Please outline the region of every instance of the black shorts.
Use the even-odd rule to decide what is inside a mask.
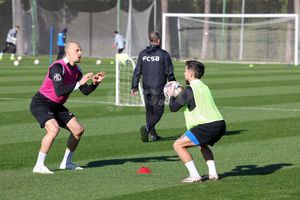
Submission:
[[[204,146],[208,145],[213,146],[216,142],[220,140],[222,136],[226,133],[226,125],[224,120],[220,120],[222,121],[217,121],[209,123],[199,125],[190,129],[188,132],[190,131],[195,137],[195,139],[200,143],[196,145],[202,146]]]
[[[122,49],[118,49],[118,53],[122,53],[124,49],[123,47]]]
[[[56,103],[52,101],[40,93],[37,93],[37,94],[33,96],[30,107],[30,110],[33,115],[39,123],[41,128],[44,128],[47,121],[54,118],[58,123],[61,127],[65,128],[67,123],[72,119],[75,115],[68,110],[63,104]]]

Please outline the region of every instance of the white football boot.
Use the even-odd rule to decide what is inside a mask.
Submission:
[[[200,177],[190,177],[190,176],[186,178],[181,181],[181,182],[186,183],[192,183],[201,182],[202,180],[202,178]]]
[[[54,172],[49,170],[46,166],[42,165],[36,165],[33,169],[33,173],[46,174],[54,174]]]
[[[83,170],[83,168],[78,165],[74,163],[70,162],[71,163],[61,163],[60,165],[60,169],[77,170]]]
[[[219,177],[216,173],[215,175],[209,174],[208,176],[209,180],[216,180],[214,181],[219,180]]]

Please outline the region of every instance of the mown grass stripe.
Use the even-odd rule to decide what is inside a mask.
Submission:
[[[238,84],[234,83],[213,83],[209,84],[209,87],[212,89],[240,89],[257,88],[261,89],[259,88],[275,87],[280,86],[278,87],[287,86],[298,86],[300,89],[299,80],[272,80],[274,81],[270,81],[266,82],[262,81],[253,82],[249,84],[248,82],[242,82]]]
[[[77,92],[73,94],[66,105],[87,128],[74,157],[74,161],[89,167],[80,172],[68,171],[55,171],[55,176],[39,176],[31,173],[40,145],[40,141],[44,133],[28,110],[31,98],[40,86],[39,80],[43,79],[47,70],[48,57],[44,57],[39,67],[32,66],[32,59],[25,59],[18,68],[11,66],[11,62],[7,60],[0,62],[0,68],[3,73],[0,77],[0,137],[0,182],[3,183],[0,189],[1,197],[5,199],[38,199],[42,198],[55,199],[67,199],[71,197],[82,199],[117,198],[128,199],[170,199],[195,198],[195,194],[201,194],[201,198],[257,199],[263,198],[278,199],[295,199],[299,193],[299,169],[300,163],[298,158],[299,146],[299,133],[300,107],[298,92],[299,68],[288,68],[283,65],[256,65],[250,69],[248,65],[232,64],[207,64],[206,73],[203,80],[211,89],[219,109],[227,122],[227,134],[213,148],[219,173],[224,178],[217,182],[205,182],[200,184],[184,185],[178,182],[188,174],[172,147],[173,141],[186,131],[183,112],[171,113],[167,107],[156,129],[166,139],[160,142],[141,143],[140,138],[139,127],[145,123],[144,108],[131,108],[119,107],[109,104],[114,102],[114,65],[109,65],[110,60],[102,60],[103,65],[95,66],[95,59],[86,59],[80,64],[85,72],[103,69],[108,72],[108,77],[99,90],[87,97]],[[65,150],[68,134],[67,130],[61,130],[46,160],[46,165],[53,169],[57,169]],[[205,163],[201,157],[198,148],[191,148],[190,152],[194,155],[194,160],[202,176],[208,172]],[[184,84],[184,62],[174,62],[176,79]],[[139,176],[135,171],[142,166],[147,166],[154,171],[148,176]]]
[[[277,75],[279,76],[261,77],[241,77],[217,78],[211,78],[213,79],[204,78],[203,81],[210,84],[217,83],[246,83],[259,82],[263,82],[276,81],[295,80],[299,80],[299,75],[294,74],[289,77],[281,76]]]

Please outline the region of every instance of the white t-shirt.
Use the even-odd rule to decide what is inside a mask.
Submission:
[[[124,44],[125,46],[125,41],[122,35],[118,34],[117,35],[116,33],[115,38],[114,44],[117,45],[118,50],[119,49],[123,49],[125,47]]]
[[[17,31],[16,28],[11,28],[13,29],[10,29],[7,35],[6,42],[16,44],[16,43],[17,37],[16,39],[17,35]]]

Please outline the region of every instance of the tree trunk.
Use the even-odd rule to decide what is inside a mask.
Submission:
[[[207,55],[208,46],[209,36],[209,24],[208,22],[209,18],[207,17],[205,17],[204,28],[203,27],[202,42],[201,56],[201,59],[206,59]],[[205,4],[204,8],[205,14],[209,14],[210,12],[210,0],[205,0]]]
[[[169,19],[166,19],[166,23],[165,36],[165,41],[160,41],[165,43],[165,50],[171,53],[170,50],[170,32],[169,28],[170,28],[168,21],[169,23]],[[162,14],[164,13],[168,13],[168,1],[166,0],[161,0],[161,4]]]
[[[233,37],[231,33],[232,31],[232,26],[228,26],[227,28],[227,32],[231,34],[225,34],[227,35],[226,44],[231,44],[232,42],[232,37]],[[231,58],[232,49],[232,45],[227,45],[226,55],[226,59],[230,60]],[[230,0],[228,3],[228,13],[233,13],[233,8],[234,10],[233,6],[234,6],[232,2]],[[225,23],[232,23],[232,18],[228,18],[228,22]]]
[[[298,14],[298,25],[299,27],[300,15],[300,4],[299,0],[294,0],[294,10],[295,14]],[[298,38],[300,38],[299,35],[300,37],[300,31],[298,31]],[[298,56],[299,59],[299,51],[297,56]]]
[[[291,22],[288,22],[287,26],[286,39],[286,46],[285,61],[289,61],[287,62],[293,61],[292,57],[293,53],[292,49],[293,49],[292,45],[293,33],[292,28],[293,30],[293,26]],[[288,13],[292,13],[293,11],[293,0],[288,0],[288,6],[287,4],[288,8],[287,9]]]

